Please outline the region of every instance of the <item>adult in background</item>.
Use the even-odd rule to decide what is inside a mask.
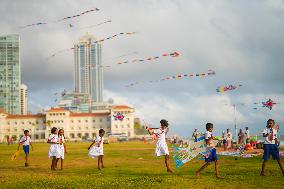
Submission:
[[[197,129],[195,129],[192,135],[192,137],[194,140],[194,142],[198,142],[197,141],[198,134]]]
[[[238,144],[243,145],[244,143],[244,132],[243,134],[242,129],[240,129],[238,135]]]
[[[245,127],[245,132],[246,144],[250,143],[250,132],[248,127]]]
[[[227,150],[231,149],[232,141],[232,132],[231,134],[230,129],[227,129],[226,140],[226,150]]]

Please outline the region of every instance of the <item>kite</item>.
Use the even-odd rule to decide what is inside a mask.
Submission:
[[[122,64],[133,63],[137,62],[152,61],[158,59],[161,57],[172,57],[174,58],[179,56],[180,54],[177,52],[173,52],[171,53],[167,53],[163,54],[160,56],[151,57],[144,59],[135,59],[131,61],[118,62],[117,64]]]
[[[56,21],[57,22],[59,22],[67,20],[76,18],[84,15],[85,14],[95,11],[99,11],[101,9],[95,8],[93,9],[88,10],[76,15],[70,16],[65,17]],[[20,28],[25,28],[33,26],[45,25],[49,23],[47,22],[38,22],[36,23],[30,24],[22,27]],[[74,26],[70,24],[69,26],[72,27]]]
[[[44,22],[36,22],[38,23],[30,24],[25,26],[19,27],[21,28],[25,28],[33,26],[45,25],[48,23]]]
[[[85,14],[95,11],[99,11],[101,9],[95,8],[93,9],[88,10],[76,15],[64,17],[64,18],[57,20],[57,22],[65,21],[66,20],[76,18],[84,15]]]
[[[206,158],[208,158],[211,152],[212,148],[213,147],[207,147],[207,146],[205,142],[205,135],[200,136],[202,137],[197,138],[197,142],[190,142],[188,145],[188,147],[175,147],[173,146],[174,151],[173,152],[173,158],[175,161],[176,167],[178,168],[180,167],[194,158],[199,154]]]
[[[175,79],[179,79],[187,77],[203,77],[208,76],[215,75],[215,71],[209,70],[208,73],[204,73],[190,74],[183,74],[172,76],[166,77],[161,79],[148,81],[140,81],[139,83],[139,81],[131,83],[128,85],[125,86],[127,87],[131,87],[144,83],[155,83],[164,81],[169,80]]]
[[[18,149],[11,157],[12,162],[13,160],[17,160],[15,159],[19,156],[20,152]]]
[[[221,92],[221,93],[231,90],[233,90],[238,89],[236,88],[243,86],[241,85],[231,85],[227,86],[221,86],[216,89],[217,92]]]
[[[137,32],[125,32],[127,33],[120,32],[122,33],[118,33],[109,37],[105,38],[92,42],[92,44],[100,43],[105,41],[116,37],[120,35],[132,35],[136,33]],[[71,50],[72,50],[76,49],[74,47],[72,48],[64,49],[56,52],[46,59],[49,59],[56,56],[57,55],[62,53],[67,52]]]
[[[270,98],[268,101],[264,102],[262,102],[263,107],[267,107],[268,109],[272,110],[273,106],[277,103],[272,100]]]
[[[113,115],[114,119],[116,120],[123,121],[123,120],[125,116],[119,112],[117,114]]]

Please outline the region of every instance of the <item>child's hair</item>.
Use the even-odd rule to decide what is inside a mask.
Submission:
[[[28,130],[24,130],[24,134],[28,133],[30,131]]]
[[[270,118],[270,119],[267,120],[267,126],[268,128],[268,123],[270,122],[274,122],[273,123],[274,126],[275,122],[274,120]]]
[[[248,127],[245,127],[245,129],[248,129]]]
[[[206,126],[206,130],[210,130],[208,129],[213,128],[213,124],[211,123],[207,123]]]
[[[59,137],[60,135],[60,131],[63,131],[61,130],[65,131],[62,129],[59,129],[58,134]],[[64,134],[63,135],[64,137]]]
[[[57,129],[58,128],[54,127],[51,129],[51,133],[54,134],[54,133]]]
[[[167,120],[163,119],[160,121],[160,124],[163,126],[168,127],[168,125],[169,125]]]
[[[99,134],[104,134],[105,133],[104,129],[100,129],[99,132]]]

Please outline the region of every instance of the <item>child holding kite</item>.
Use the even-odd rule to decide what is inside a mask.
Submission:
[[[19,141],[18,150],[19,152],[19,148],[21,144],[23,145],[23,149],[25,154],[25,167],[28,167],[28,160],[29,150],[29,146],[31,146],[33,151],[33,146],[32,146],[31,139],[29,135],[29,130],[24,130],[24,135]]]
[[[161,127],[159,128],[146,128],[149,134],[151,135],[155,134],[153,135],[157,136],[156,150],[155,152],[156,156],[165,156],[165,164],[168,172],[172,173],[173,172],[169,165],[169,154],[168,147],[166,141],[166,134],[167,134],[169,130],[168,125],[168,121],[167,121],[163,119],[163,120],[160,121]]]
[[[89,150],[89,154],[88,155],[93,158],[99,157],[98,158],[98,169],[101,170],[101,168],[104,168],[104,164],[103,159],[104,159],[103,144],[104,140],[103,135],[104,137],[105,131],[102,129],[99,130],[99,135],[93,142],[89,147],[88,150]]]
[[[208,166],[211,162],[215,161],[215,170],[216,178],[220,178],[219,176],[218,165],[218,158],[216,150],[212,140],[216,140],[216,139],[212,134],[213,128],[213,124],[211,123],[207,123],[206,126],[205,140],[207,147],[211,148],[210,150],[210,154],[205,160],[206,163],[196,172],[196,176],[199,177],[200,177],[200,172]]]
[[[67,149],[65,143],[64,130],[62,129],[60,129],[58,133],[59,133],[58,136],[59,140],[58,149],[58,155],[56,161],[56,166],[55,166],[57,169],[57,164],[60,158],[61,162],[61,170],[63,170],[63,162],[65,154],[66,152],[67,154]]]
[[[263,137],[265,137],[265,140],[263,146],[264,151],[263,156],[262,170],[260,175],[263,176],[265,176],[265,171],[266,163],[270,157],[271,154],[273,158],[275,160],[277,160],[279,166],[282,172],[282,173],[284,177],[284,172],[283,167],[280,160],[279,150],[277,144],[276,146],[277,134],[277,129],[274,128],[275,123],[273,119],[269,119],[267,122],[267,126],[263,131]]]
[[[51,158],[52,156],[51,170],[55,170],[56,166],[56,160],[59,154],[58,151],[58,143],[59,145],[58,136],[58,129],[55,127],[54,126],[51,130],[51,134],[48,139],[47,143],[50,143],[50,148],[48,153],[48,157]]]

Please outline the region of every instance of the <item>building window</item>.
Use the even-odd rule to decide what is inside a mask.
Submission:
[[[92,136],[93,138],[96,137],[96,133],[92,133]]]
[[[45,139],[45,134],[43,132],[41,135],[41,139]]]
[[[81,127],[79,127],[78,130],[81,130]]]
[[[101,123],[103,121],[101,117],[100,120]]]
[[[83,136],[81,135],[83,134],[79,133],[76,135],[80,138]]]
[[[86,123],[88,123],[88,120],[85,120]]]
[[[39,139],[39,135],[36,134],[35,137],[35,139]]]
[[[75,135],[72,133],[70,133],[70,138],[75,138]]]
[[[130,128],[130,124],[127,124],[127,127]]]
[[[93,119],[93,122],[95,122],[95,119]]]
[[[78,120],[79,124],[81,121],[82,120]]]
[[[71,124],[72,123],[75,121],[71,120]]]
[[[24,122],[22,122],[22,125],[24,125]]]
[[[15,122],[15,125],[17,125],[17,122]]]
[[[17,129],[15,127],[14,131],[17,132]]]
[[[86,131],[87,130],[90,128],[86,127]]]
[[[131,135],[130,131],[129,133],[128,131],[128,137],[132,136]]]
[[[121,128],[124,128],[124,125],[121,125]]]
[[[38,120],[37,122],[36,120],[36,124],[39,124]]]
[[[115,128],[118,128],[118,125],[115,125]]]

